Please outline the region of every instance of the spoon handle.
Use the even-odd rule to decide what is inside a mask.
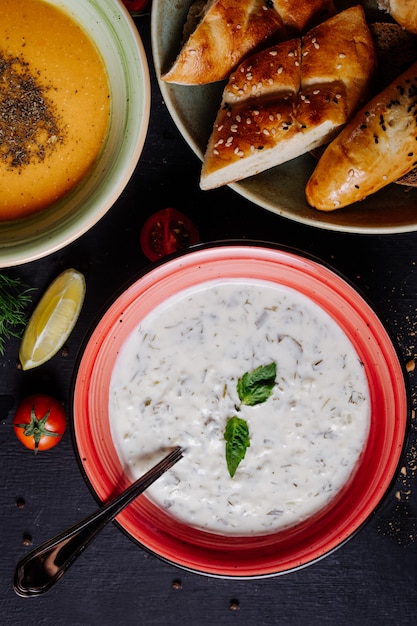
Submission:
[[[22,558],[17,565],[15,572],[13,585],[15,593],[23,597],[39,595],[49,590],[62,576],[78,556],[92,541],[107,523],[115,518],[125,507],[171,467],[184,456],[181,447],[176,447],[157,464],[120,494],[101,507],[94,513],[52,538],[33,550]]]

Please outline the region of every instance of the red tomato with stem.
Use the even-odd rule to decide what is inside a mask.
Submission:
[[[140,236],[140,242],[142,250],[146,257],[151,261],[155,261],[167,255],[178,251],[194,244],[199,243],[200,239],[197,227],[188,217],[179,211],[173,208],[165,208],[151,215],[145,222],[142,228]]]
[[[57,445],[61,439],[65,431],[67,423],[66,415],[63,407],[54,397],[44,394],[34,394],[24,399],[18,406],[13,420],[14,432],[21,443],[26,447],[36,452],[47,450]]]

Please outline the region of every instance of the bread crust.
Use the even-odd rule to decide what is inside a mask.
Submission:
[[[417,165],[417,61],[400,76],[362,108],[325,150],[306,186],[306,199],[311,206],[324,211],[332,211],[362,200],[390,183],[402,178]]]
[[[332,0],[272,0],[275,9],[281,17],[290,38],[305,32],[320,23],[325,21],[336,13],[335,5]]]
[[[289,0],[276,2],[264,0],[209,0],[202,11],[201,18],[196,26],[188,35],[173,65],[161,78],[165,82],[189,85],[207,84],[228,78],[230,74],[247,55],[262,47],[287,39],[295,32],[300,33],[311,23],[335,12],[333,0],[310,0],[304,3],[297,0]]]
[[[268,8],[263,0],[210,0],[206,6],[200,22],[184,44],[178,56],[170,70],[161,76],[162,81],[187,85],[205,84],[225,79],[244,56],[257,47],[268,42],[274,35],[280,39],[285,38],[286,34],[285,28],[279,15],[274,8]]]
[[[417,3],[413,0],[379,0],[378,4],[379,8],[388,12],[401,27],[410,32],[417,33]]]
[[[329,141],[367,97],[376,62],[374,41],[368,27],[362,6],[358,5],[337,14],[325,22],[312,29],[303,37],[280,43],[250,57],[232,74],[224,90],[222,101],[204,157],[199,186],[206,191],[253,175],[296,157]]]

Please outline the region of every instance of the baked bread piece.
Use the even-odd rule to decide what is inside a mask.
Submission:
[[[273,6],[280,16],[286,28],[288,38],[298,36],[306,31],[331,17],[336,13],[336,9],[333,0],[272,0]]]
[[[376,22],[369,26],[375,40],[378,60],[374,84],[374,93],[380,92],[391,82],[396,78],[415,61],[417,60],[417,34],[406,31],[398,23]],[[395,182],[400,185],[417,187],[417,168],[413,170]]]
[[[417,164],[417,61],[413,65],[361,109],[335,139],[326,148],[306,186],[306,199],[310,205],[320,210],[327,211],[338,209],[363,199],[410,172]]]
[[[204,190],[215,188],[251,176],[296,157],[329,141],[366,99],[376,62],[374,41],[368,27],[362,6],[357,5],[339,13],[311,30],[303,37],[280,43],[252,56],[243,62],[231,76],[224,90],[222,101],[204,157],[199,186]]]
[[[404,71],[417,59],[417,35],[404,30],[399,24],[386,22],[375,22],[368,25],[370,29],[375,41],[377,57],[377,69],[375,75],[374,83],[372,88],[375,94],[381,91],[387,86]]]
[[[417,33],[417,4],[415,0],[378,0],[378,7],[391,15],[395,21],[407,31]]]
[[[406,31],[397,23],[385,22],[377,22],[369,24],[370,29],[375,41],[377,57],[377,67],[372,86],[372,96],[380,92],[391,82],[410,66],[412,62],[417,61],[417,34]],[[417,170],[416,168],[396,181],[397,184],[408,186],[417,187]],[[326,147],[324,144],[310,153],[318,160],[324,152]]]
[[[311,23],[323,19],[335,13],[333,0],[291,0],[281,1],[255,0],[209,0],[205,3],[198,0],[198,4],[191,5],[184,31],[184,41],[180,52],[171,68],[160,77],[165,82],[189,85],[207,84],[228,78],[231,72],[249,53],[266,46],[289,38],[295,32],[300,33]]]

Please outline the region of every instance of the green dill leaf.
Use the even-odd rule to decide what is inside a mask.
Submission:
[[[31,300],[30,292],[34,290],[24,286],[19,278],[14,279],[4,274],[0,274],[0,355],[4,355],[5,349],[5,341],[12,337],[21,338],[24,328],[28,321],[26,309]]]
[[[226,461],[230,477],[233,477],[239,464],[244,458],[246,453],[246,449],[250,446],[249,429],[246,421],[236,416],[228,419],[225,430],[224,435],[226,442]]]
[[[273,386],[275,385],[276,371],[276,363],[273,362],[265,366],[260,366],[251,372],[245,373],[242,377],[238,379],[237,386],[237,391],[241,402],[246,405],[253,406],[264,402],[269,398],[272,393]]]

